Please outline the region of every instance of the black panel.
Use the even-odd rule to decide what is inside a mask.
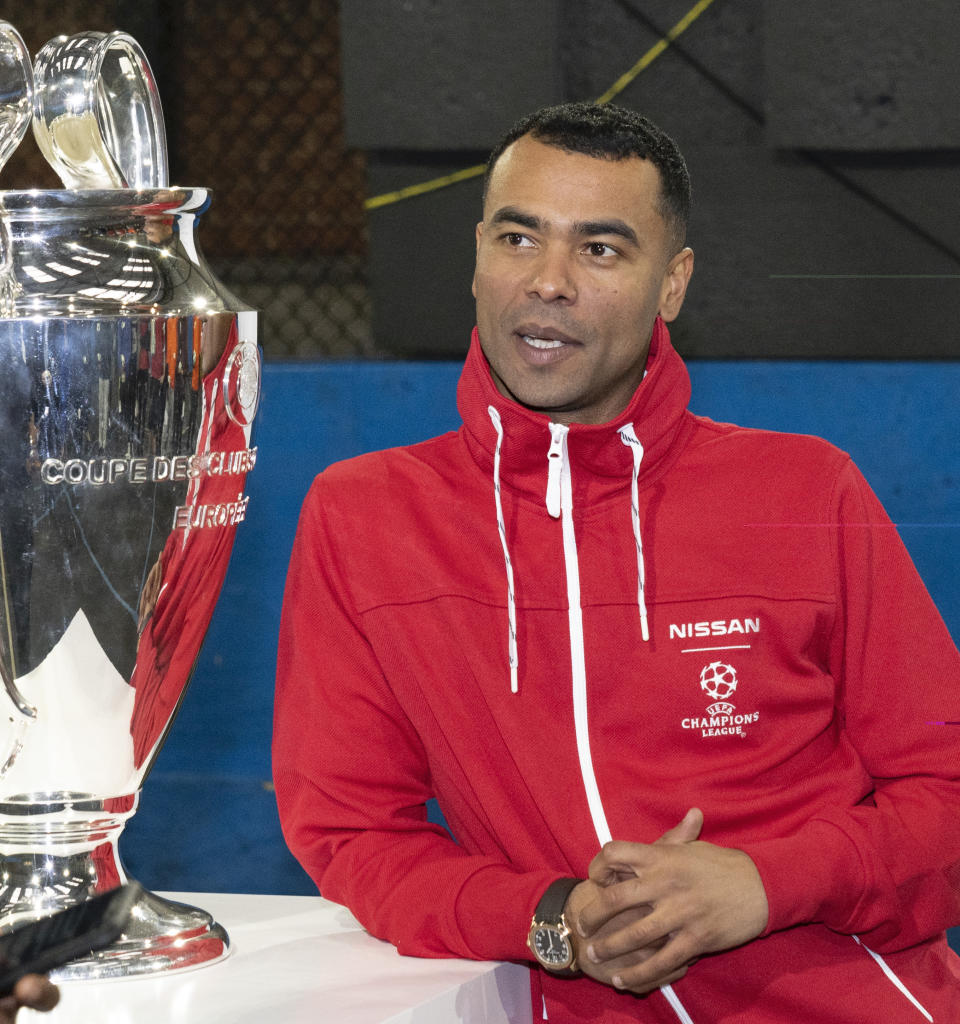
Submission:
[[[960,10],[955,0],[926,0],[922,3],[904,3],[900,0],[838,3],[834,0],[769,0],[765,9],[765,53],[770,143],[777,146],[858,150],[906,150],[960,147],[960,92],[956,70],[956,56],[960,49]]]
[[[405,358],[457,358],[465,354],[475,317],[471,287],[475,247],[475,227],[482,214],[480,177],[424,196],[412,198],[370,212],[369,276],[374,302],[373,329],[376,347],[392,355]],[[459,163],[442,163],[371,156],[368,162],[368,178],[371,195],[434,178],[483,160],[485,153],[472,153]]]
[[[960,320],[960,266],[950,252],[960,250],[960,203],[955,188],[960,160],[884,166],[812,162],[801,155],[773,154],[754,147],[692,147],[686,152],[696,195],[688,239],[698,258],[687,301],[673,332],[684,354],[702,357],[858,358],[957,358],[956,325]]]
[[[341,4],[342,65],[348,145],[372,149],[489,149],[508,124],[529,110],[560,100],[560,85],[557,0],[492,0],[483,4],[467,1],[438,3],[433,0],[393,0],[371,4],[355,2]]]

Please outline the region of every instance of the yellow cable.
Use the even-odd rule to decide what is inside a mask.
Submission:
[[[644,70],[667,49],[669,45],[679,37],[706,9],[710,7],[714,0],[701,0],[675,25],[628,71],[623,75],[603,94],[595,101],[599,104],[607,103],[621,92]]]
[[[648,67],[712,4],[715,0],[700,0],[657,43],[646,52],[634,66],[623,75],[604,93],[595,102],[599,104],[607,103],[621,92],[644,70]],[[411,197],[428,193],[483,174],[485,170],[485,164],[478,164],[450,174],[366,199],[363,206],[367,210],[373,210]]]
[[[369,210],[393,203],[414,196],[419,195],[445,187],[470,178],[482,175],[485,169],[485,164],[480,164],[455,172],[451,174],[367,199],[364,204],[365,208]]]

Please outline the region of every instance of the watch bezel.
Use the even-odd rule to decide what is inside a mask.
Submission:
[[[556,971],[574,970],[575,950],[569,937],[571,932],[562,919],[560,924],[548,922],[534,922],[528,934],[527,944],[537,961],[547,970]],[[536,938],[539,933],[552,933],[556,935],[566,950],[566,954],[562,960],[555,961],[545,958],[538,948]]]

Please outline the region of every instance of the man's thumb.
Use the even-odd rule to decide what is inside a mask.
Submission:
[[[678,844],[695,841],[699,837],[704,821],[702,811],[695,807],[689,809],[681,821],[656,840],[654,845],[661,844]]]

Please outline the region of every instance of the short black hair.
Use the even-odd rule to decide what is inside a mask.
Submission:
[[[660,181],[660,213],[669,226],[677,250],[683,247],[690,207],[691,185],[685,162],[675,142],[655,124],[636,112],[614,104],[567,103],[541,109],[520,119],[504,135],[495,146],[487,162],[483,183],[483,196],[485,200],[492,170],[500,157],[513,142],[528,134],[537,141],[574,153],[579,153],[602,159],[618,160],[633,157],[650,160],[658,170]]]

